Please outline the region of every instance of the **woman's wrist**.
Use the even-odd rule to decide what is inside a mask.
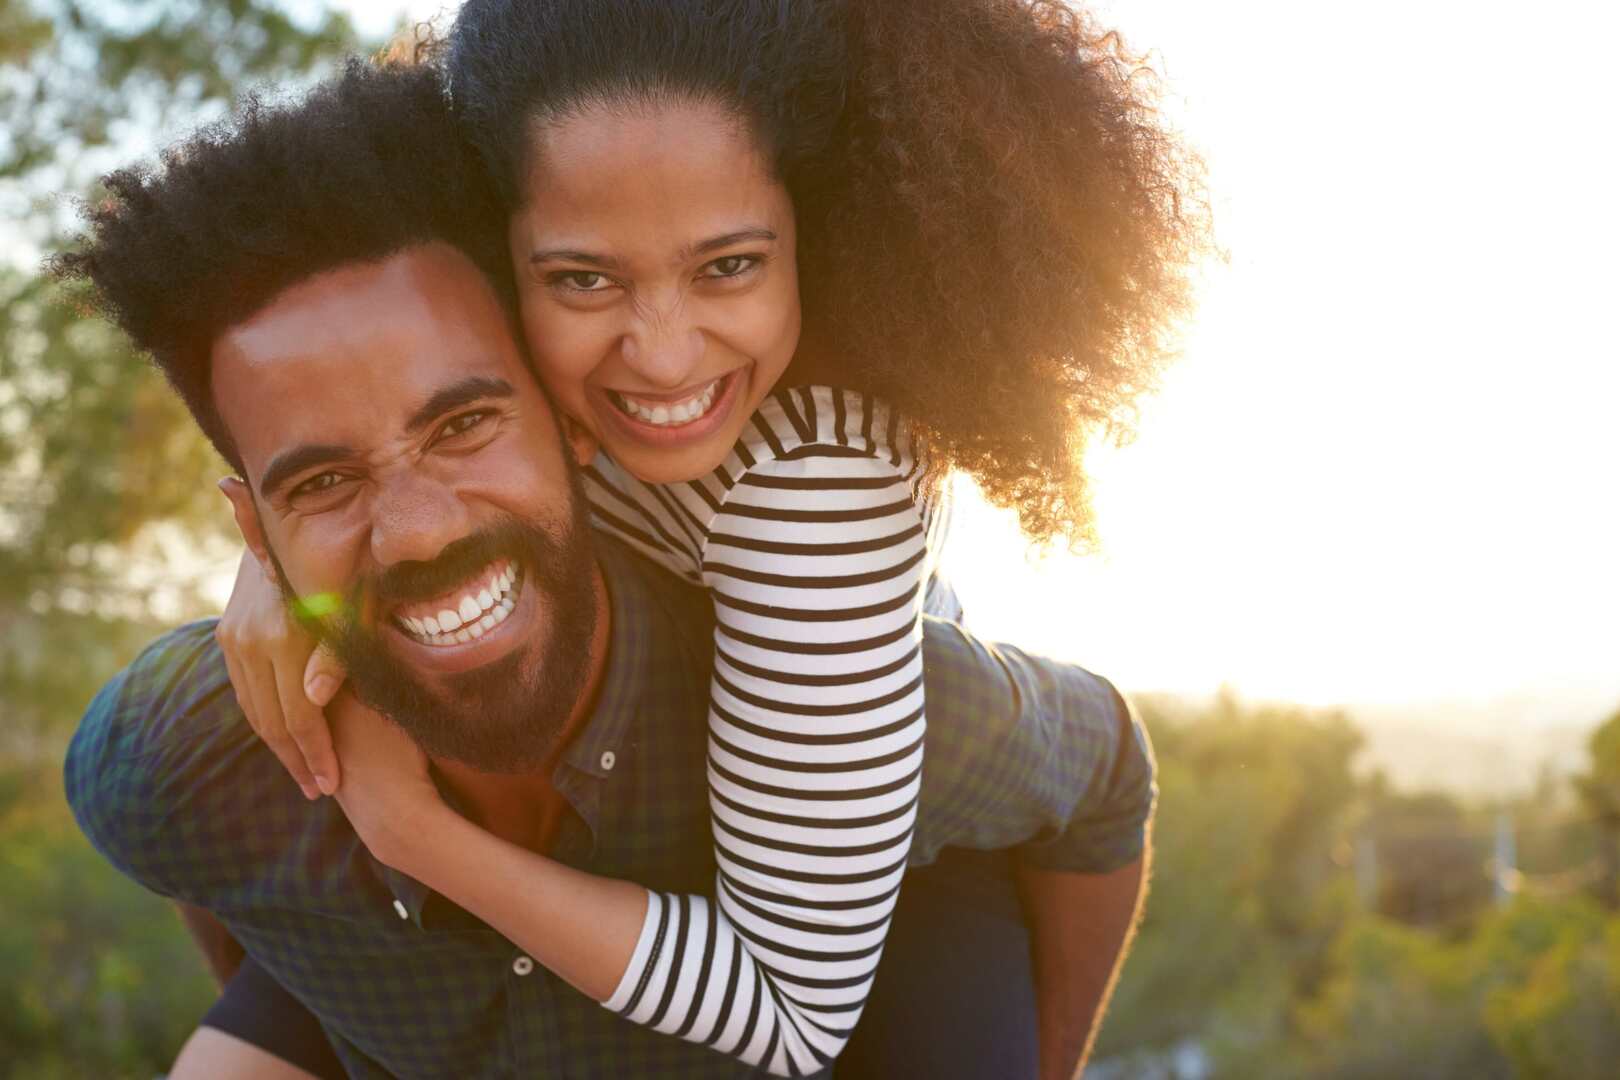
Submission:
[[[357,829],[371,854],[379,861],[392,868],[422,881],[420,867],[434,865],[433,852],[442,850],[445,843],[452,842],[455,826],[461,819],[442,800],[434,799],[390,812],[385,819],[373,823],[369,828]]]

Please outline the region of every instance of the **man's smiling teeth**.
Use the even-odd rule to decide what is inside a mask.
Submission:
[[[504,621],[514,608],[520,576],[515,566],[507,564],[488,577],[469,587],[451,607],[444,608],[435,615],[417,616],[396,615],[396,621],[416,640],[425,644],[441,646],[464,643],[478,639]]]
[[[616,391],[609,391],[608,397],[624,412],[637,419],[655,426],[674,426],[691,422],[707,414],[712,407],[722,379],[716,379],[694,394],[675,402],[660,402],[641,401]]]

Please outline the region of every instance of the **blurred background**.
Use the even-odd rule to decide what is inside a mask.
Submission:
[[[948,561],[976,631],[1092,667],[1137,695],[1157,740],[1162,792],[1153,896],[1090,1075],[1105,1077],[1609,1078],[1620,1060],[1620,432],[1615,253],[1620,237],[1613,5],[1373,0],[1350,8],[1261,0],[1117,0],[1092,7],[1161,71],[1166,108],[1206,158],[1226,260],[1209,268],[1182,362],[1141,410],[1132,442],[1093,448],[1100,549],[1084,554],[1027,552],[1009,520],[967,489]],[[441,8],[437,0],[0,0],[0,1077],[149,1077],[162,1072],[214,993],[201,963],[166,904],[124,881],[86,845],[63,803],[60,758],[91,693],[165,627],[221,607],[238,550],[214,480],[223,471],[160,382],[104,325],[80,319],[38,274],[39,260],[72,233],[74,205],[106,170],[157,150],[259,85],[295,86]]]

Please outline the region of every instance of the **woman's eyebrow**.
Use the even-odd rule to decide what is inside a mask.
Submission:
[[[772,229],[760,226],[735,230],[691,244],[680,251],[679,260],[686,261],[715,250],[746,242],[775,242],[778,234]],[[615,257],[568,248],[535,250],[529,257],[530,265],[548,262],[565,262],[616,270],[622,269],[623,263]]]
[[[774,241],[778,238],[776,232],[766,227],[749,227],[706,239],[682,250],[683,260],[737,244],[752,241]]]
[[[554,261],[581,264],[612,270],[622,269],[622,263],[615,257],[595,254],[575,249],[545,249],[534,251],[528,259],[531,265]]]

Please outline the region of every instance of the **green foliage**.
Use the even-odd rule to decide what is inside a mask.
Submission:
[[[1156,829],[1152,892],[1140,940],[1122,980],[1100,1050],[1171,1046],[1191,1038],[1239,1043],[1275,1038],[1292,994],[1310,991],[1351,894],[1332,856],[1356,794],[1350,765],[1361,740],[1341,716],[1313,717],[1293,708],[1244,708],[1228,696],[1200,715],[1189,716],[1150,702],[1144,712],[1159,755],[1161,796]]]
[[[1099,1055],[1128,1077],[1174,1077],[1177,1051],[1196,1046],[1213,1076],[1249,1080],[1381,1080],[1391,1077],[1445,1080],[1584,1080],[1610,1076],[1620,1055],[1620,919],[1578,888],[1583,874],[1551,875],[1542,893],[1530,889],[1505,908],[1494,908],[1485,874],[1495,810],[1465,807],[1444,794],[1391,792],[1379,777],[1358,781],[1353,768],[1357,737],[1343,719],[1284,708],[1246,709],[1224,698],[1197,714],[1149,708],[1160,763],[1161,803],[1156,829],[1156,864],[1146,920],[1104,1029]],[[1352,838],[1377,845],[1381,889],[1357,899]],[[1549,850],[1588,850],[1557,832],[1540,845]],[[1516,808],[1515,819],[1545,825],[1539,807]],[[1593,738],[1595,772],[1608,738]]]
[[[1492,883],[1486,871],[1490,855],[1489,822],[1480,820],[1449,795],[1436,792],[1380,794],[1363,825],[1364,833],[1375,845],[1382,874],[1376,908],[1382,914],[1405,923],[1454,930],[1464,927],[1491,897]]]
[[[261,0],[109,0],[91,5],[71,0],[0,0],[0,26],[7,30],[0,69],[0,202],[18,223],[1,236],[14,258],[0,262],[0,536],[0,629],[9,643],[35,635],[31,616],[57,610],[107,617],[141,615],[157,596],[168,614],[184,609],[194,575],[176,571],[175,543],[158,540],[162,526],[181,525],[187,534],[223,532],[226,520],[211,486],[221,467],[152,370],[109,327],[89,318],[33,265],[40,256],[63,245],[73,229],[72,197],[92,197],[96,175],[136,153],[153,151],[138,133],[179,132],[226,109],[238,93],[260,80],[301,75],[353,42],[344,17],[328,14],[313,25],[294,23],[280,6]]]
[[[151,1077],[164,1070],[215,994],[211,980],[171,907],[120,876],[84,840],[60,796],[60,773],[41,769],[0,773],[0,932],[0,1076],[45,1076]]]
[[[223,468],[150,365],[40,273],[39,262],[72,234],[74,199],[95,197],[95,177],[224,112],[237,95],[260,83],[305,78],[355,43],[347,18],[332,13],[296,19],[272,0],[0,0],[0,913],[0,1077],[151,1077],[164,1069],[214,993],[202,966],[169,906],[123,879],[83,840],[62,798],[59,764],[65,740],[91,694],[159,630],[200,608],[198,565],[230,559],[230,525],[213,485]]]

